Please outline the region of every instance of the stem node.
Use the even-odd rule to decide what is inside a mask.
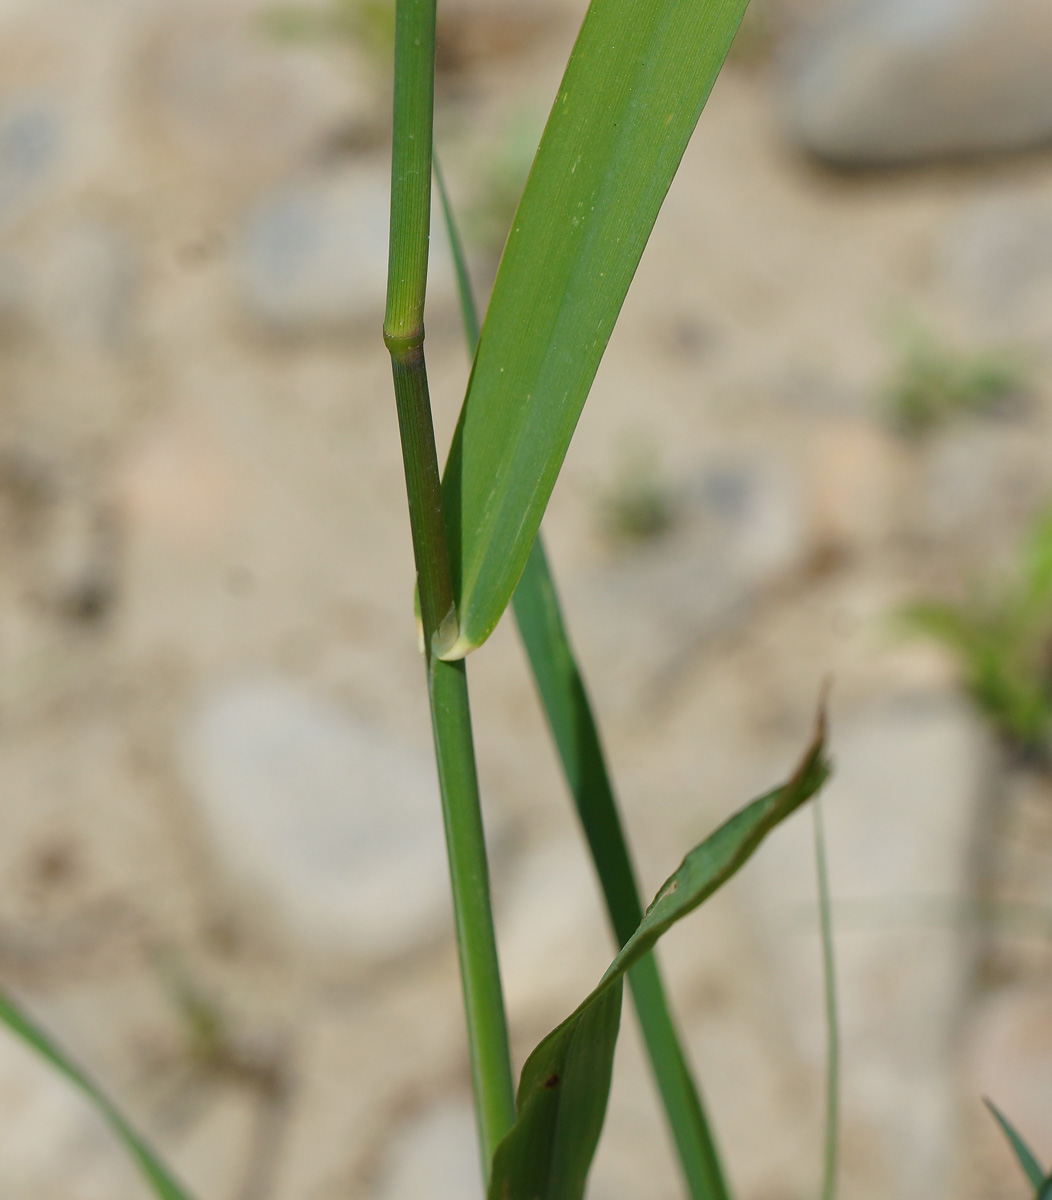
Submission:
[[[424,330],[422,326],[416,329],[401,333],[389,332],[385,326],[383,334],[384,343],[394,361],[402,366],[409,367],[422,360],[423,354]]]

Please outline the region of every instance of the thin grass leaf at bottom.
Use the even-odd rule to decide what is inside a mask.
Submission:
[[[623,974],[649,953],[666,930],[712,895],[743,866],[771,830],[820,789],[830,772],[824,749],[824,722],[820,720],[814,740],[789,781],[740,810],[690,853],[658,893],[641,922],[597,986],[573,1014],[544,1039],[525,1062],[517,1092],[517,1121],[496,1151],[487,1200],[581,1200],[605,1114],[619,1021]]]
[[[1045,1173],[1027,1144],[1004,1115],[990,1099],[984,1097],[984,1102],[1001,1128],[1014,1152],[1021,1168],[1030,1182],[1038,1191],[1038,1197],[1044,1197],[1047,1183]]]
[[[0,994],[0,1021],[24,1043],[34,1050],[57,1071],[72,1083],[88,1100],[114,1133],[136,1163],[158,1200],[192,1200],[190,1193],[184,1189],[103,1092],[35,1022],[6,995]]]

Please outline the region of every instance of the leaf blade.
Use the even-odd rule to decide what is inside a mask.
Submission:
[[[820,720],[814,740],[789,781],[740,810],[690,853],[658,893],[639,925],[597,986],[582,1004],[540,1043],[525,1063],[517,1093],[517,1122],[496,1149],[488,1200],[580,1200],[605,1113],[619,1018],[624,973],[645,956],[668,928],[703,902],[744,865],[769,831],[799,807],[824,784],[830,769],[824,753],[824,721]]]
[[[1001,1128],[1015,1154],[1020,1166],[1030,1182],[1038,1191],[1040,1196],[1044,1196],[1045,1173],[1026,1143],[1004,1115],[990,1099],[984,1097],[984,1102]]]
[[[822,799],[816,796],[812,809],[816,876],[818,894],[826,1023],[826,1103],[824,1127],[823,1172],[820,1195],[822,1200],[835,1200],[838,1179],[840,1109],[840,1040],[832,906],[828,870]]]
[[[513,610],[571,794],[590,850],[618,945],[625,945],[644,916],[638,886],[597,725],[565,625],[539,532],[513,598]],[[715,1141],[670,1009],[656,958],[650,953],[628,971],[628,980],[650,1061],[692,1200],[730,1200]]]
[[[443,495],[460,628],[456,640],[438,648],[442,657],[460,658],[487,638],[507,604],[522,571],[603,352],[663,200],[746,7],[747,0],[592,0],[569,62],[505,247],[445,473]]]
[[[191,1200],[191,1196],[182,1187],[104,1093],[54,1042],[26,1013],[7,996],[0,992],[0,1021],[20,1039],[34,1050],[83,1094],[109,1126],[134,1160],[159,1200]]]

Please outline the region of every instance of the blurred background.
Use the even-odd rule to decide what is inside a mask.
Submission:
[[[0,20],[0,978],[137,1119],[202,1200],[473,1200],[480,1192],[423,676],[413,629],[411,556],[388,362],[380,338],[385,282],[392,9],[383,0],[3,0]],[[843,1196],[857,1200],[1020,1198],[1026,1187],[979,1098],[992,1096],[1039,1152],[1052,1155],[1052,520],[1052,9],[1042,0],[755,0],[658,222],[545,521],[568,619],[599,711],[647,896],[717,820],[783,775],[807,737],[822,678],[831,675],[835,780],[826,803],[841,989],[844,1086]],[[790,821],[734,885],[664,942],[663,963],[740,1200],[803,1200],[817,1192],[820,1158],[824,1031],[809,816]],[[518,1060],[590,990],[610,958],[611,940],[513,629],[507,620],[470,665],[508,1005]],[[481,294],[486,288],[584,6],[583,0],[442,0],[437,139]],[[0,1036],[0,1193],[23,1200],[136,1200],[146,1192],[85,1105],[5,1033]],[[610,1113],[591,1188],[592,1200],[673,1200],[681,1188],[628,1009]],[[427,337],[440,449],[446,446],[468,373],[448,251],[436,224]]]

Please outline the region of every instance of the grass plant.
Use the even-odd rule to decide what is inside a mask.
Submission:
[[[739,868],[774,826],[820,788],[827,774],[822,723],[797,771],[784,786],[751,803],[690,853],[644,915],[583,682],[573,658],[539,534],[541,518],[602,355],[658,210],[745,9],[738,0],[592,0],[509,233],[484,323],[478,327],[457,229],[439,176],[474,363],[439,493],[423,351],[423,317],[432,136],[434,2],[398,0],[390,274],[385,340],[392,356],[436,748],[448,837],[455,840],[454,813],[479,812],[463,659],[484,642],[513,598],[516,617],[599,875],[621,951],[595,991],[529,1056],[510,1117],[498,1100],[506,1094],[506,1055],[485,1061],[482,1043],[503,1021],[495,951],[477,977],[470,969],[477,913],[455,863],[463,848],[449,847],[483,1167],[492,1200],[573,1200],[582,1196],[604,1118],[620,1017],[622,977],[647,963],[633,981],[641,1021],[692,1195],[720,1200],[729,1195],[717,1154],[649,953],[664,930],[703,901]],[[457,667],[457,706],[443,708],[437,684]],[[480,837],[474,881],[485,880],[485,856]],[[492,924],[477,944],[492,952]]]
[[[950,346],[917,321],[902,321],[895,334],[900,348],[900,359],[886,391],[886,406],[893,424],[907,437],[920,437],[965,415],[988,413],[1025,394],[1028,374],[1026,363],[1017,351],[994,348],[966,351]]]
[[[623,300],[671,180],[744,13],[746,0],[591,0],[512,224],[484,322],[479,325],[460,239],[440,174],[437,180],[456,262],[473,368],[444,472],[438,466],[424,349],[424,319],[431,210],[436,0],[396,0],[390,276],[383,337],[390,352],[416,571],[418,611],[447,846],[481,1160],[489,1200],[581,1200],[605,1116],[626,977],[692,1200],[730,1200],[731,1191],[674,1022],[653,951],[663,933],[710,897],[739,870],[774,828],[820,790],[829,774],[823,712],[798,765],[785,782],[740,809],[690,852],[645,911],[585,683],[574,655],[539,532],[542,516]],[[516,1091],[513,1085],[472,732],[465,657],[483,644],[508,606],[513,609],[537,689],[600,882],[618,950],[590,995],[528,1056]],[[190,1199],[100,1090],[14,1005],[0,999],[0,1019],[87,1094],[132,1154],[159,1200]],[[831,918],[820,813],[815,828],[830,1038],[823,1200],[835,1191],[838,1065]],[[368,0],[345,0],[329,12],[359,23],[374,9]]]
[[[671,531],[680,515],[681,499],[674,485],[662,472],[653,449],[644,443],[624,452],[622,462],[615,478],[599,496],[599,513],[602,530],[612,545],[627,548],[658,540]]]
[[[1052,725],[1052,508],[1038,516],[1025,540],[1014,578],[1007,581],[985,581],[975,596],[964,602],[923,601],[904,608],[900,616],[906,627],[940,642],[956,656],[968,694],[1004,744],[1014,753],[1047,766]]]

